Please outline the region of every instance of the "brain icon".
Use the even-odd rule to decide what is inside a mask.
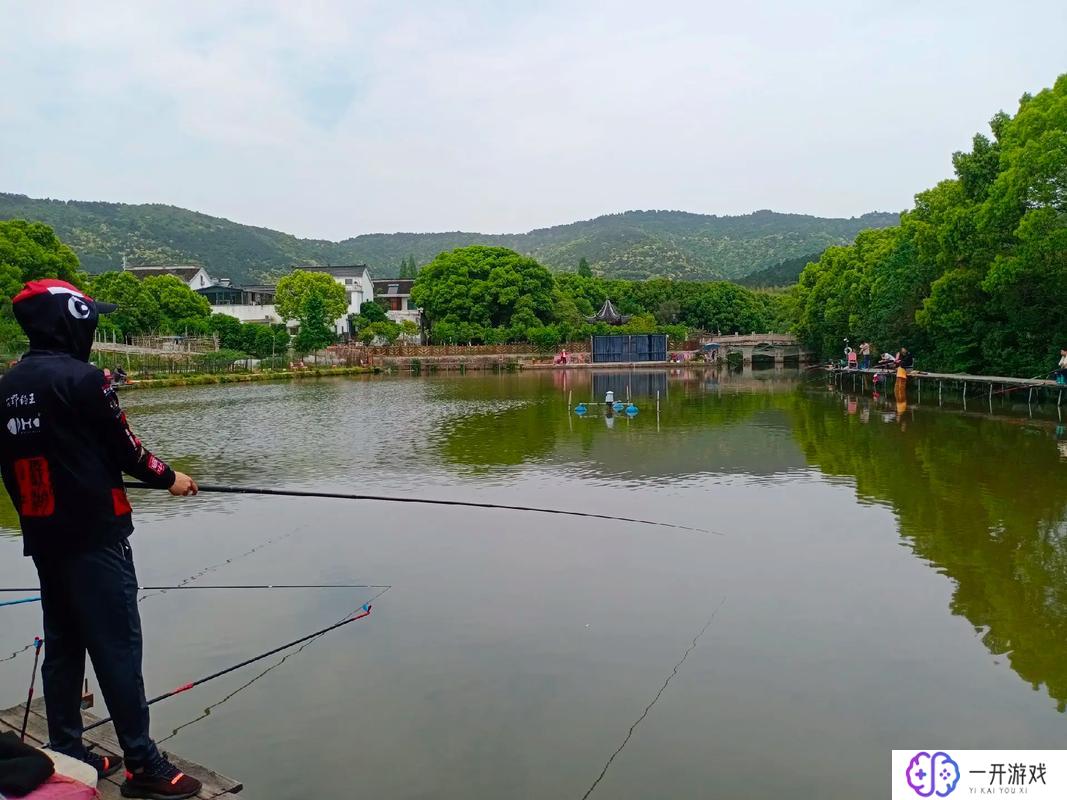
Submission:
[[[907,769],[907,782],[919,797],[946,797],[954,791],[960,778],[959,766],[947,753],[939,751],[932,754],[924,751],[916,754],[911,760]]]

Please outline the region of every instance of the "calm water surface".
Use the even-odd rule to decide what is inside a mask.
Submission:
[[[706,631],[590,796],[606,798],[847,798],[887,796],[891,748],[1059,748],[1067,745],[1067,437],[1048,407],[1034,417],[993,417],[846,397],[777,372],[743,376],[636,372],[629,387],[641,410],[635,419],[574,416],[566,405],[610,389],[625,397],[627,374],[530,374],[323,381],[129,392],[125,399],[132,422],[153,448],[204,482],[375,492],[538,505],[657,519],[713,530],[709,533],[522,513],[279,498],[138,496],[134,546],[143,583],[350,582],[391,585],[371,616],[282,659],[271,660],[154,707],[153,732],[175,751],[242,779],[254,798],[582,798],[709,619]],[[143,598],[148,692],[156,693],[338,620],[376,590],[171,592]],[[38,607],[2,608],[1,658],[39,633]],[[0,535],[0,577],[5,585],[33,585],[36,578],[15,537]],[[10,705],[23,696],[32,662],[24,655],[0,664],[0,689]]]

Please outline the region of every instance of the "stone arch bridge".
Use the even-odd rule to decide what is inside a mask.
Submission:
[[[804,348],[793,335],[776,333],[760,334],[753,334],[701,336],[701,349],[705,351],[709,360],[724,361],[733,353],[740,353],[744,364],[751,364],[754,359],[771,361],[778,366],[784,365],[787,360],[805,363],[814,361],[814,354]]]

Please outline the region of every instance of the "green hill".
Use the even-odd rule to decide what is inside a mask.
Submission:
[[[523,233],[495,235],[464,232],[369,234],[336,242],[300,238],[277,231],[246,225],[167,205],[44,200],[0,192],[0,219],[22,218],[46,222],[76,251],[84,268],[93,273],[121,267],[123,255],[130,264],[190,263],[205,266],[211,274],[245,282],[260,280],[286,272],[292,265],[366,263],[377,277],[394,276],[402,259],[412,254],[421,265],[443,250],[474,244],[503,245],[532,256],[554,270],[573,271],[583,255],[596,273],[615,278],[739,279],[785,261],[851,242],[860,230],[898,224],[898,214],[874,213],[843,220],[761,210],[744,216],[713,216],[674,211],[631,211]]]
[[[784,260],[771,266],[749,274],[737,281],[742,285],[754,288],[780,287],[789,286],[797,282],[801,273],[808,263],[817,262],[821,256],[821,252],[815,252],[809,254]]]

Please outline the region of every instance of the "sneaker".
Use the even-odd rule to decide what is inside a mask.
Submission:
[[[120,788],[121,796],[128,798],[146,798],[150,800],[178,800],[195,796],[201,789],[201,782],[185,774],[162,756],[148,768],[139,768],[133,771],[127,770],[125,774],[126,779]]]
[[[98,779],[102,779],[119,771],[123,765],[123,759],[117,756],[111,756],[98,754],[94,752],[87,752],[85,756],[81,760],[93,767],[97,773]]]

